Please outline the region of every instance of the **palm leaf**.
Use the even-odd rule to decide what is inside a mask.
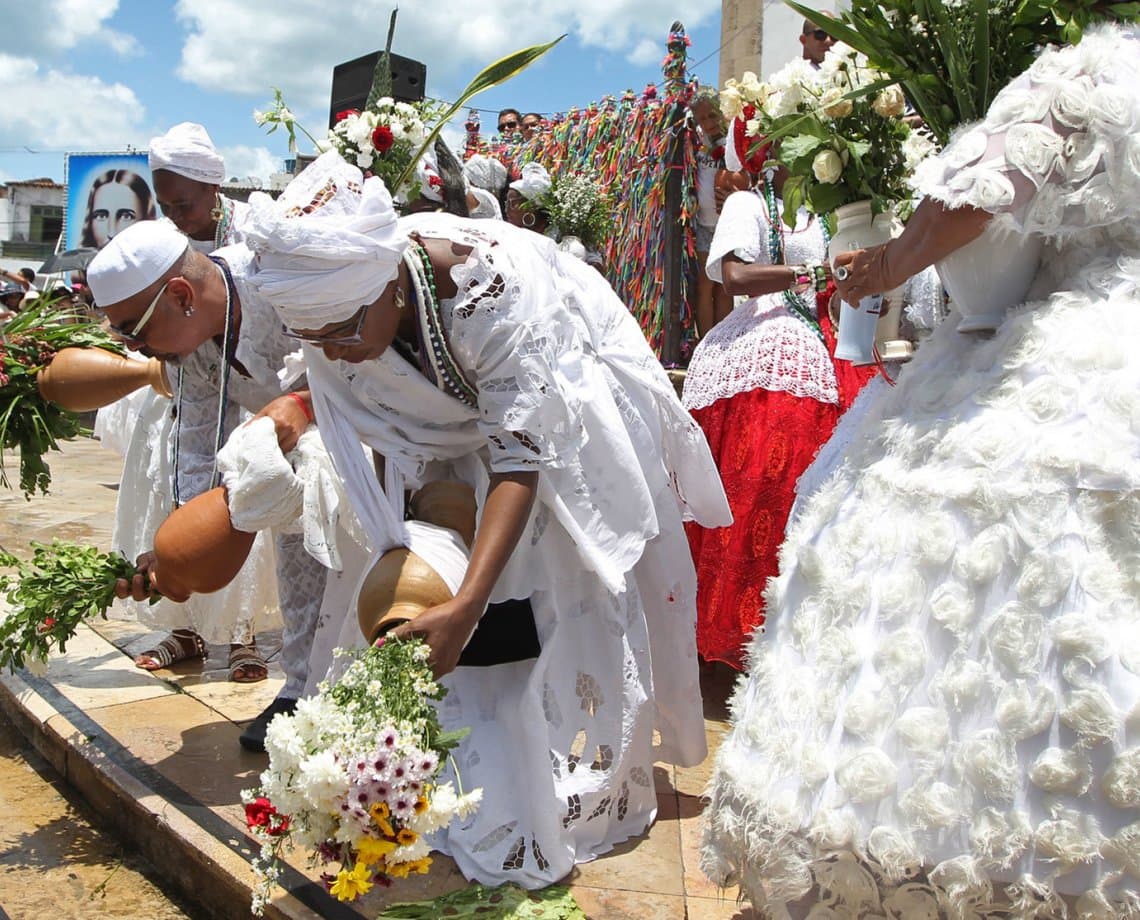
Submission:
[[[467,101],[479,93],[505,82],[525,69],[545,54],[566,36],[562,35],[548,43],[521,49],[489,65],[480,72],[442,115],[411,159],[408,165],[395,181],[391,190],[393,194],[410,180],[420,159],[433,143],[447,123],[466,105]]]
[[[372,84],[366,102],[365,109],[371,109],[378,99],[392,95],[391,50],[398,11],[398,9],[392,9],[385,47],[378,60],[374,72]]]
[[[783,0],[787,5],[799,13],[806,19],[816,22],[814,17],[818,17],[821,21],[815,24],[834,38],[865,54],[869,57],[873,56],[877,50],[852,28],[839,20],[828,17],[820,16],[820,11],[793,0]]]

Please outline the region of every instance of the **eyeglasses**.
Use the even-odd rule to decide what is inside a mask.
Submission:
[[[504,120],[498,124],[498,129],[500,133],[502,133],[507,130],[517,128],[520,123],[516,120]]]
[[[142,344],[144,340],[140,338],[139,334],[151,318],[162,295],[166,291],[170,281],[163,283],[143,314],[135,324],[133,329],[129,330],[117,325],[107,322],[106,326],[109,331],[121,340]]]
[[[815,29],[804,33],[806,35],[811,35],[817,41],[824,41],[831,37],[828,32],[822,29]]]
[[[370,304],[366,304],[360,310],[353,333],[349,335],[337,335],[301,333],[287,329],[283,330],[283,335],[287,338],[317,346],[333,346],[342,347],[358,345],[364,342],[362,331]]]

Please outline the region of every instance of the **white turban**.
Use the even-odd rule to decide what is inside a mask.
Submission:
[[[479,219],[502,219],[501,207],[498,201],[491,192],[473,185],[469,190],[470,195],[476,199],[477,203],[476,207],[470,210],[469,217]]]
[[[134,223],[113,237],[92,260],[87,269],[87,281],[96,304],[103,307],[119,303],[144,290],[160,279],[189,248],[189,241],[171,222],[147,220]]]
[[[157,170],[166,170],[200,183],[219,186],[225,179],[224,161],[215,148],[205,128],[197,123],[185,122],[172,127],[166,134],[151,139],[148,154],[148,164],[152,173]]]
[[[536,202],[551,189],[552,181],[546,169],[540,163],[532,162],[523,166],[521,172],[521,178],[511,183],[510,188],[516,190],[526,199],[531,202]]]
[[[409,242],[407,236],[397,229],[396,214],[389,191],[377,176],[364,180],[359,169],[347,163],[335,150],[323,154],[292,181],[276,201],[261,192],[250,197],[251,212],[245,230],[245,243],[258,254],[257,269],[250,282],[276,309],[287,327],[312,330],[351,318],[363,305],[374,302],[397,273],[400,259]]]
[[[506,166],[500,161],[495,158],[477,154],[468,159],[463,166],[463,173],[471,186],[489,191],[496,195],[500,194],[507,182],[508,174]]]

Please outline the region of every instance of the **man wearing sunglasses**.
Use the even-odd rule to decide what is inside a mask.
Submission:
[[[810,19],[804,19],[801,36],[799,40],[802,46],[802,57],[810,63],[813,68],[818,69],[822,63],[827,52],[836,40]],[[827,11],[820,11],[817,15],[835,19],[834,14]]]
[[[167,360],[173,388],[176,418],[173,436],[175,504],[182,503],[219,483],[216,452],[249,412],[273,419],[281,451],[291,451],[314,417],[306,388],[283,395],[278,375],[298,345],[287,337],[272,307],[246,283],[254,255],[242,244],[226,246],[209,255],[196,250],[172,222],[148,221],[136,224],[116,236],[87,267],[88,284],[111,332],[132,350]],[[265,728],[276,713],[291,711],[306,684],[313,640],[329,570],[306,552],[299,535],[287,534],[276,537],[278,595],[284,624],[281,659],[287,681],[276,699],[247,728],[239,740],[248,750],[263,750]],[[141,554],[134,579],[120,583],[119,594],[141,600],[163,586],[151,552]]]

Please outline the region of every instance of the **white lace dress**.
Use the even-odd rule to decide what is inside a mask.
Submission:
[[[455,755],[464,787],[485,788],[479,813],[432,841],[470,878],[490,885],[511,881],[532,888],[548,885],[626,839],[643,833],[656,816],[653,761],[696,764],[706,753],[693,633],[695,580],[681,524],[686,505],[709,523],[728,522],[728,509],[703,437],[682,407],[636,323],[600,275],[541,236],[497,222],[471,222],[434,214],[401,219],[401,227],[475,247],[467,263],[453,272],[460,294],[442,306],[443,321],[455,358],[478,394],[474,407],[446,394],[392,349],[366,364],[329,363],[315,348],[306,351],[319,424],[357,512],[384,497],[356,444],[363,439],[411,486],[435,478],[459,478],[473,485],[481,505],[492,472],[538,471],[538,497],[527,525],[491,599],[530,598],[542,649],[537,659],[488,667],[461,667],[443,680],[450,692],[440,708],[445,726],[472,728]],[[342,443],[329,432],[347,432]]]
[[[902,373],[898,386],[868,407],[837,471],[808,499],[781,552],[781,574],[769,585],[770,632],[753,643],[751,669],[732,699],[733,728],[716,757],[703,858],[705,871],[779,917],[788,903],[807,895],[819,917],[1061,917],[1068,897],[1082,918],[1135,917],[1140,910],[1140,727],[1140,281],[1140,39],[1136,30],[1091,30],[1078,47],[1049,52],[997,97],[984,123],[964,131],[919,176],[920,190],[953,206],[970,204],[994,213],[995,232],[1040,234],[1049,245],[1027,302],[1010,309],[992,337],[960,334],[952,322],[941,325]]]

